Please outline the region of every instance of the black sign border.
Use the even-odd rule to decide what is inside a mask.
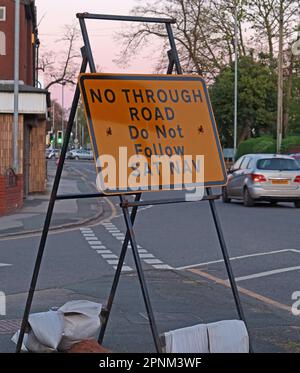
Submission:
[[[79,86],[83,99],[85,111],[88,121],[89,131],[92,141],[95,161],[99,158],[99,153],[95,136],[94,129],[85,87],[84,80],[116,80],[157,81],[197,81],[201,83],[205,94],[205,97],[209,112],[211,122],[219,156],[224,179],[220,181],[208,181],[210,182],[188,184],[186,188],[195,188],[203,186],[206,187],[222,186],[226,184],[227,180],[227,174],[217,128],[206,84],[203,78],[198,76],[180,75],[162,75],[126,74],[84,73],[79,76]],[[173,190],[163,185],[158,185],[148,189],[136,189],[137,192],[159,192]],[[109,190],[110,191],[105,190],[101,191],[105,194],[122,193],[128,193],[134,191],[126,189],[124,190],[119,189],[115,191]],[[183,185],[173,185],[174,191],[179,189]],[[101,171],[99,167],[96,167],[98,172]]]

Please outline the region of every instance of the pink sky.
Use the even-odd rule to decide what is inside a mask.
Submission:
[[[56,50],[59,56],[59,51],[63,49],[63,44],[56,43],[63,33],[64,25],[68,25],[75,21],[76,23],[76,13],[81,12],[85,12],[107,14],[115,14],[128,15],[130,11],[139,1],[133,0],[97,0],[36,0],[37,12],[38,10],[39,33],[41,44],[40,53],[46,50]],[[120,44],[115,41],[112,36],[115,32],[125,26],[126,23],[105,21],[87,21],[88,29],[90,33],[92,45],[94,49],[96,64],[100,67],[102,72],[118,72],[123,73],[127,72],[136,73],[151,73],[155,64],[155,59],[151,64],[148,57],[142,56],[131,61],[131,65],[124,70],[113,62],[120,50]],[[51,91],[52,97],[61,102],[61,86],[56,86]],[[66,90],[66,106],[70,106],[72,95],[72,91]]]

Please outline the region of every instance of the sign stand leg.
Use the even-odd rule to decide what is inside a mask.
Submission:
[[[18,354],[21,350],[26,328],[27,328],[30,311],[39,273],[44,251],[51,221],[57,194],[62,172],[66,154],[74,121],[79,100],[80,94],[79,86],[77,85],[73,100],[70,114],[65,134],[65,138],[60,157],[57,169],[51,194],[48,207],[40,242],[36,259],[34,269],[28,294],[20,330],[19,338],[17,344],[16,351]],[[81,73],[86,71],[87,61],[83,48],[82,50],[83,58],[80,71]]]
[[[209,204],[213,219],[214,223],[217,233],[224,261],[232,291],[237,311],[239,318],[244,322],[247,328],[245,316],[239,295],[238,288],[236,283],[231,265],[229,256],[224,236],[222,230],[218,214],[216,208],[214,200],[209,200]],[[206,188],[207,194],[208,196],[212,195],[211,188]],[[251,343],[250,345],[250,350],[252,353]]]
[[[234,298],[235,304],[239,318],[244,321],[247,329],[248,329],[242,305],[240,299],[237,285],[236,284],[228,253],[226,244],[217,212],[214,200],[209,200],[209,204],[217,234],[225,264],[231,288]],[[175,67],[177,74],[181,75],[183,73],[182,70],[176,46],[172,29],[170,24],[166,24],[167,31],[170,45],[172,50],[168,52],[169,60],[169,65],[168,72],[172,73],[173,68]],[[210,187],[207,187],[206,190],[208,196],[212,196],[212,191]],[[249,337],[250,352],[253,352],[251,344],[251,340]]]
[[[157,352],[160,353],[162,352],[162,348],[152,308],[144,274],[141,262],[138,251],[135,235],[129,213],[125,198],[121,195],[120,197],[123,207],[122,207],[126,225],[129,236],[130,241],[135,263],[142,292],[146,308],[151,329],[156,349]]]
[[[98,343],[102,344],[109,318],[113,303],[120,277],[128,246],[130,238],[130,234],[127,229],[125,238],[123,243],[116,271],[113,282],[105,311],[102,313],[100,335],[99,333]],[[138,208],[138,206],[133,206],[130,216],[130,220],[132,225],[134,224]],[[136,193],[135,202],[140,201],[141,197],[141,193],[137,194]]]

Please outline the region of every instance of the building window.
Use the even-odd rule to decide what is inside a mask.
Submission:
[[[0,21],[6,21],[6,7],[4,6],[0,6]]]
[[[4,32],[0,31],[0,55],[1,55],[5,56],[6,54],[6,37]]]

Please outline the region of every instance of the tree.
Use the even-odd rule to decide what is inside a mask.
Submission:
[[[43,72],[46,79],[45,89],[49,89],[52,85],[65,83],[71,85],[75,85],[77,80],[78,72],[79,68],[78,63],[78,58],[81,56],[76,45],[80,35],[78,28],[76,24],[75,24],[65,26],[63,35],[57,42],[58,45],[63,44],[63,50],[59,52],[57,51],[45,51],[41,56],[39,60],[39,65],[38,69]]]
[[[274,60],[278,51],[275,47],[278,45],[280,22],[280,9],[283,5],[283,19],[285,50],[289,50],[289,45],[297,24],[297,16],[298,0],[249,0],[247,3],[247,20],[251,23],[251,27],[253,32],[253,40],[259,48],[258,49],[261,54],[268,58],[270,63],[274,65]]]
[[[287,133],[293,135],[300,135],[300,74],[298,73],[293,80],[292,89],[291,99],[289,103],[289,112],[290,120],[289,127]]]
[[[212,78],[218,74],[221,69],[225,67],[227,63],[231,63],[234,50],[234,31],[233,18],[235,1],[215,0],[157,0],[157,1],[136,6],[132,11],[133,15],[138,15],[173,18],[176,18],[176,26],[174,29],[174,36],[177,43],[178,51],[184,72],[189,73],[206,74],[208,79]],[[140,24],[135,27],[128,29],[121,34],[124,44],[122,55],[122,60],[128,61],[129,57],[137,54],[138,48],[149,42],[149,37],[154,35],[160,38],[163,42],[165,51],[169,48],[168,43],[167,33],[163,24]],[[240,1],[241,5],[239,8],[239,22],[240,38],[243,42],[240,45],[242,54],[246,54],[246,48],[244,43],[243,31],[242,23],[245,17],[243,5],[245,1]],[[157,69],[161,70],[167,66],[168,62],[164,55]]]
[[[295,59],[291,52],[291,47],[297,24],[297,12],[298,0],[162,0],[149,3],[140,2],[132,11],[135,15],[170,17],[176,18],[176,24],[174,28],[174,34],[177,44],[180,59],[184,73],[193,73],[204,75],[208,83],[212,84],[221,71],[225,75],[226,66],[232,66],[234,59],[234,13],[236,6],[238,13],[237,21],[239,34],[238,50],[240,59],[247,58],[259,60],[259,67],[268,67],[273,79],[278,69],[279,30],[282,23],[281,14],[281,8],[283,12],[283,33],[284,75],[285,79],[284,90],[283,128],[287,133],[289,122],[291,106],[294,101],[293,81],[296,76]],[[138,47],[149,44],[150,36],[155,35],[163,41],[165,51],[168,46],[167,34],[164,25],[150,24],[138,25],[122,34],[124,42],[123,56],[127,62],[130,56],[137,55]],[[164,54],[158,67],[159,71],[166,68],[168,62]],[[228,83],[233,90],[233,75]],[[248,132],[250,124],[244,130],[244,136]],[[269,119],[269,112],[266,111],[266,123]],[[275,93],[278,87],[273,87]],[[250,87],[253,82],[249,81]]]
[[[258,136],[262,134],[269,134],[274,131],[276,119],[276,96],[277,90],[275,73],[271,70],[269,66],[265,66],[261,61],[255,61],[253,57],[242,57],[239,61],[239,72],[238,89],[239,93],[238,100],[238,143],[250,137]],[[234,65],[223,68],[210,89],[211,99],[223,146],[228,147],[232,147],[233,130],[233,112],[234,108],[233,101]]]

